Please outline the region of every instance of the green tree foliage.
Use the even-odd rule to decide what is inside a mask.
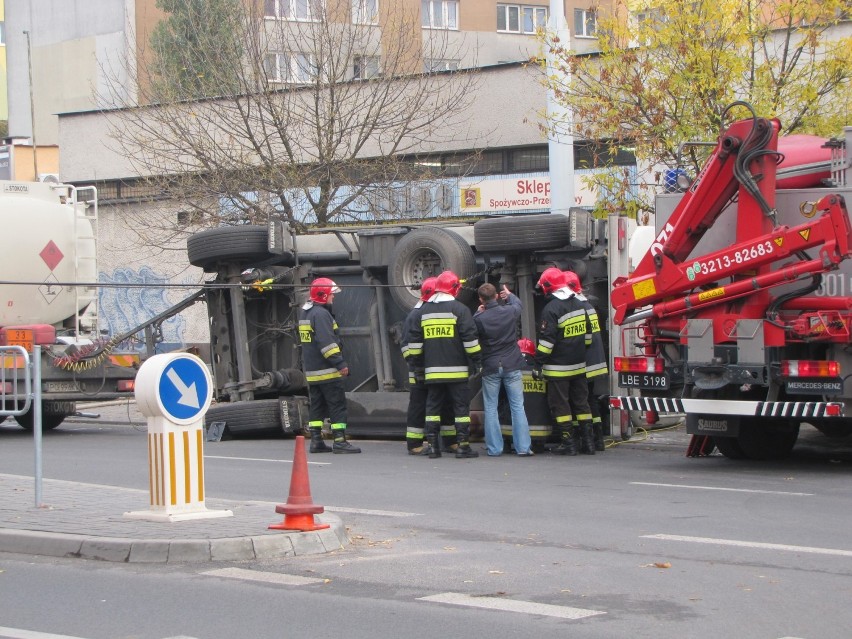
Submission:
[[[696,171],[709,148],[691,145],[681,154],[681,143],[715,140],[724,124],[722,120],[727,106],[738,99],[751,104],[760,117],[779,117],[783,134],[804,133],[831,136],[838,134],[844,124],[851,124],[852,39],[847,28],[852,12],[851,0],[672,0],[662,3],[619,0],[612,15],[598,20],[599,54],[579,56],[552,34],[544,38],[554,57],[546,79],[558,99],[573,115],[571,122],[549,122],[555,129],[570,126],[575,137],[610,140],[613,145],[634,147],[638,162],[659,169],[637,185],[605,175],[598,189],[609,193],[609,200],[601,205],[608,214],[632,209],[634,213],[653,210],[653,199],[660,176],[659,167],[687,163]],[[750,117],[746,110],[733,110],[732,117]]]
[[[237,91],[240,85],[236,68],[241,64],[244,54],[243,44],[239,38],[243,9],[240,2],[233,0],[156,0],[156,6],[168,15],[155,26],[150,38],[152,57],[151,69],[152,97],[159,101],[229,95]]]

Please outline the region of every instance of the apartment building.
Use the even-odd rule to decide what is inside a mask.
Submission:
[[[151,31],[164,14],[156,6],[156,0],[92,0],[71,3],[61,0],[16,0],[5,7],[5,22],[7,39],[9,135],[18,138],[31,138],[34,127],[39,144],[54,145],[58,143],[58,113],[90,110],[133,101],[138,93],[133,81],[143,77],[150,54],[147,44]],[[427,69],[470,67],[520,61],[540,53],[535,31],[546,25],[550,11],[548,0],[515,3],[492,0],[252,0],[270,23],[278,20],[303,29],[322,14],[331,19],[376,27],[380,38],[397,38],[402,34],[383,32],[383,18],[402,9],[418,19],[421,41],[427,42],[439,35],[452,55],[429,57],[430,46],[424,46],[421,64]],[[595,49],[596,11],[580,0],[564,0],[565,18],[573,35],[572,46],[580,52]],[[352,60],[352,75],[367,76],[380,70],[380,59]],[[301,69],[299,61],[282,55],[299,52],[272,51],[283,80],[290,68]],[[32,63],[32,92],[29,83],[28,57]],[[121,94],[114,93],[117,86],[122,86]],[[29,51],[25,32],[29,32]]]

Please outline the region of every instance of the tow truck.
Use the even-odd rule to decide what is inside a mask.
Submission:
[[[612,318],[619,339],[612,362],[619,390],[610,395],[613,423],[623,422],[628,411],[640,411],[653,421],[660,415],[685,414],[687,433],[692,434],[688,455],[707,455],[715,448],[728,458],[771,459],[788,455],[804,422],[831,436],[852,435],[852,418],[845,416],[852,396],[845,384],[852,370],[852,297],[841,294],[852,280],[852,232],[845,198],[850,195],[848,149],[852,128],[846,128],[845,139],[829,141],[823,148],[828,161],[814,163],[813,180],[802,179],[802,163],[785,173],[783,147],[779,148],[780,121],[757,116],[747,103],[733,104],[751,110],[751,116],[724,127],[709,158],[682,194],[657,198],[657,235],[632,273],[612,280],[611,296]]]

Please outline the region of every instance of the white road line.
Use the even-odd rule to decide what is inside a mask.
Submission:
[[[325,582],[323,578],[314,578],[278,573],[265,572],[231,567],[202,572],[201,574],[220,577],[275,584],[279,585],[298,586],[308,585]]]
[[[225,456],[203,455],[207,459],[219,459],[228,460],[251,461],[279,463],[292,463],[292,460],[285,460],[266,458],[250,458],[229,456]],[[308,461],[308,465],[330,465],[332,462],[320,462]]]
[[[0,627],[0,637],[7,639],[82,639],[78,637],[48,633],[5,627]]]
[[[812,496],[815,494],[809,493],[774,491],[751,489],[745,489],[718,487],[695,485],[685,485],[661,483],[641,482],[630,482],[630,484],[637,485],[691,489],[717,491],[736,492],[749,493],[786,495],[797,496]]]
[[[323,506],[326,512],[348,513],[403,518],[408,517],[423,516],[423,514],[403,511],[393,511],[370,509],[364,509],[330,506]],[[274,502],[258,500],[251,500],[245,503],[253,505],[266,506],[271,506],[274,511],[274,506],[282,502]]]
[[[750,548],[826,555],[852,557],[852,551],[846,550],[826,548],[780,544],[711,538],[661,534],[640,536],[643,538],[704,544]]]
[[[419,600],[424,601],[471,607],[554,617],[566,619],[578,619],[607,613],[600,611],[524,601],[493,597],[478,597],[457,593],[443,593],[419,598]]]

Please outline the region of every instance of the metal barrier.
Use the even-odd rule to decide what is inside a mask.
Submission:
[[[34,344],[32,356],[23,346],[11,345],[13,346],[0,346],[0,359],[3,363],[0,367],[0,417],[16,417],[28,412],[32,407],[33,419],[33,433],[35,448],[35,506],[40,507],[42,503],[42,412],[41,389],[41,347]]]

